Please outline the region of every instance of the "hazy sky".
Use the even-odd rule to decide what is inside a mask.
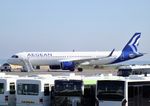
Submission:
[[[74,49],[77,51],[87,51],[110,50],[110,51],[114,48],[117,50],[121,50],[132,36],[136,32],[141,32],[142,34],[139,49],[140,52],[150,53],[150,0],[0,0],[0,46],[1,50],[0,54],[0,58],[7,58],[14,54],[18,52],[25,51],[71,51]],[[136,60],[150,60],[150,56],[148,53],[147,55]]]

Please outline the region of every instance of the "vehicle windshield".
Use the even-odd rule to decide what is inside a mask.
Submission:
[[[4,83],[0,83],[0,94],[4,94]]]
[[[82,95],[82,90],[83,82],[79,80],[68,80],[70,81],[64,80],[56,80],[55,83],[55,95],[64,96],[77,96]]]
[[[18,84],[17,87],[17,91],[18,95],[38,95],[39,91],[39,85],[37,84]]]
[[[124,97],[124,82],[122,81],[98,81],[97,86],[97,97],[99,100],[103,100],[116,101],[121,101]]]

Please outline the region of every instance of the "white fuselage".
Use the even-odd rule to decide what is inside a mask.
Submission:
[[[16,54],[16,56],[18,56],[18,58],[11,57],[13,58],[8,59],[8,63],[13,64],[17,64],[22,65],[24,64],[22,60],[29,60],[32,65],[51,65],[60,64],[60,62],[65,61],[74,61],[79,60],[77,61],[83,65],[95,65],[110,64],[114,61],[120,56],[121,52],[122,51],[115,51],[111,57],[107,57],[110,53],[112,51],[101,52],[95,51],[97,52],[21,52]],[[88,60],[83,62],[82,60],[86,59],[85,60],[87,59]],[[100,58],[98,59],[92,59],[94,58]],[[80,61],[81,59],[81,62]]]

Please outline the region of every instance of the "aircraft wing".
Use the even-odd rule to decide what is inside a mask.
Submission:
[[[70,61],[71,62],[75,62],[76,64],[80,64],[86,62],[94,60],[98,60],[110,58],[115,50],[116,49],[113,49],[108,56],[104,57],[96,57],[82,58],[72,58],[70,59],[60,60],[60,62],[66,62]]]
[[[60,62],[66,62],[70,61],[71,63],[71,61],[79,64],[87,61],[96,60],[101,59],[97,57],[94,58],[74,58],[70,59],[60,60]]]

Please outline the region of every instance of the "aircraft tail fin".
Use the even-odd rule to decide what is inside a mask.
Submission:
[[[139,53],[138,50],[139,41],[141,36],[141,33],[135,33],[126,45],[123,49],[121,55],[113,62],[111,63],[116,63],[124,61],[135,58],[140,57],[144,55],[143,53]]]
[[[141,35],[141,33],[135,33],[133,36],[126,45],[123,49],[122,52],[125,52],[138,54],[138,47]]]

